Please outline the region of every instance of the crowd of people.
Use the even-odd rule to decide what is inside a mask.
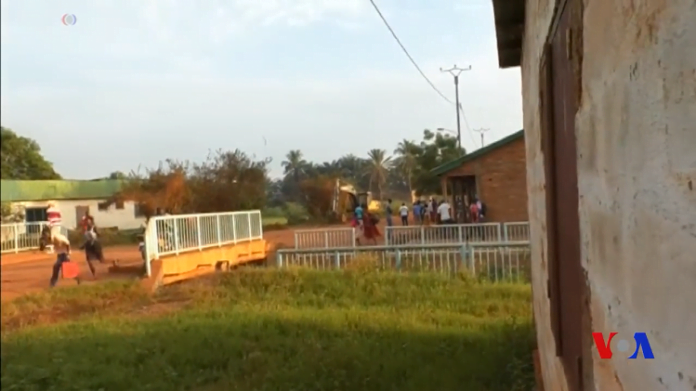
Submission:
[[[410,208],[404,201],[398,209],[398,215],[403,226],[408,226],[411,221],[416,225],[455,224],[452,208],[447,200],[443,199],[439,201],[432,197],[428,200],[416,200]],[[484,221],[486,210],[485,204],[477,198],[468,206],[469,214],[465,221],[469,223],[480,223]],[[385,209],[386,220],[387,226],[393,226],[393,218],[394,210],[392,204],[392,200],[388,199]]]

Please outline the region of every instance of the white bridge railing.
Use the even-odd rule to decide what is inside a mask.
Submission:
[[[484,277],[493,281],[529,281],[531,274],[531,255],[529,242],[475,243],[451,243],[381,246],[348,247],[303,249],[281,249],[276,252],[276,262],[278,267],[301,267],[317,269],[341,269],[350,268],[352,264],[389,269],[414,272],[431,272],[452,275],[465,271],[475,276]]]
[[[356,232],[355,228],[350,227],[346,228],[319,229],[303,230],[294,230],[294,238],[295,248],[321,248],[344,247],[354,246],[356,241]]]
[[[45,222],[2,223],[0,230],[0,242],[2,254],[15,253],[37,249],[39,248],[42,228],[49,223]],[[67,228],[61,227],[63,234],[67,235]]]
[[[513,241],[529,241],[529,222],[516,222],[502,223],[492,222],[490,223],[441,225],[425,226],[420,225],[410,226],[399,226],[385,227],[385,245],[391,245],[449,243],[495,243]]]
[[[185,252],[198,251],[208,248],[255,240],[263,238],[261,210],[198,214],[155,216],[148,223],[145,235],[145,255],[147,274],[151,275],[151,261],[167,255],[177,255]]]

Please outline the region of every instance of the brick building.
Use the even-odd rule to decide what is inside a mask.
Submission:
[[[466,223],[469,217],[466,206],[477,196],[486,204],[487,210],[486,221],[491,222],[515,222],[528,220],[527,203],[526,168],[524,131],[521,130],[485,147],[465,155],[458,159],[435,168],[432,172],[441,178],[443,193],[450,201],[453,208],[454,216],[458,223]]]

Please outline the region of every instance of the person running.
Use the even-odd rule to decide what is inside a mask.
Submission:
[[[60,235],[61,233],[62,216],[60,211],[57,207],[55,201],[49,201],[46,213],[47,220],[50,231],[50,241],[52,241],[54,237]]]
[[[49,233],[50,237],[50,241],[49,243],[53,245],[54,250],[57,254],[57,258],[52,269],[52,275],[50,281],[50,286],[53,287],[56,285],[59,276],[64,263],[70,262],[71,246],[69,241],[62,233],[58,232],[56,233]],[[94,274],[93,268],[91,269],[93,274]]]
[[[401,222],[403,226],[408,226],[408,218],[409,210],[405,203],[402,203],[401,207],[399,209],[400,214],[401,218]]]
[[[364,209],[362,205],[358,204],[355,209],[354,212],[354,217],[359,228],[362,230],[364,226],[363,218],[364,216]]]

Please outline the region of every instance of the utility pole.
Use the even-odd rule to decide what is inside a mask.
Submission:
[[[490,130],[489,128],[481,128],[473,130],[479,133],[480,133],[481,141],[481,146],[483,149],[484,145],[484,133]]]
[[[467,68],[458,68],[456,64],[451,68],[447,69],[440,68],[440,71],[450,73],[454,77],[455,91],[456,104],[455,111],[456,109],[457,129],[457,137],[458,147],[461,152],[462,148],[461,143],[461,136],[460,113],[459,90],[458,86],[459,84],[459,76],[463,71],[467,71],[471,70],[471,65]]]

